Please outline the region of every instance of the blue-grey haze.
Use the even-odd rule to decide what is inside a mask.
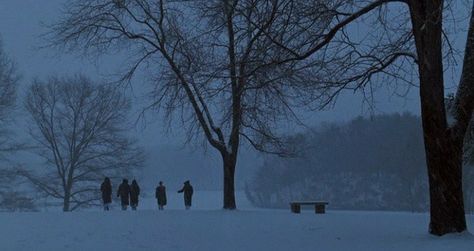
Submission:
[[[126,56],[119,52],[115,55],[107,55],[97,59],[86,58],[75,55],[65,54],[52,48],[40,49],[46,42],[39,37],[48,30],[42,23],[48,24],[60,18],[62,4],[67,0],[0,0],[0,34],[2,38],[4,49],[15,61],[22,76],[18,103],[20,109],[22,103],[21,99],[25,88],[36,77],[44,78],[50,75],[58,75],[81,73],[96,79],[113,79],[112,75],[118,73]],[[194,181],[196,189],[219,189],[221,182],[221,162],[214,150],[210,148],[205,152],[199,147],[194,146],[183,146],[184,140],[184,134],[178,129],[173,130],[171,134],[167,134],[160,117],[153,114],[148,114],[148,124],[139,123],[130,133],[137,137],[148,153],[149,160],[140,177],[144,188],[150,188],[162,179],[171,187],[178,187],[181,180],[190,179]],[[363,103],[360,95],[347,92],[340,97],[337,104],[330,110],[318,112],[302,111],[298,112],[305,124],[314,125],[324,121],[347,121],[357,116],[374,114],[400,112],[408,111],[414,114],[419,114],[419,103],[417,89],[413,87],[406,97],[397,97],[391,89],[383,88],[377,91],[375,98],[375,109],[369,109],[367,105]],[[242,185],[261,160],[256,153],[246,147],[242,152],[237,171],[238,185]],[[142,95],[146,90],[139,78],[133,82],[134,110],[138,111],[147,103],[143,101]],[[24,118],[19,108],[16,124],[21,125],[16,127],[20,138],[27,139]],[[453,37],[455,46],[462,48],[464,41],[464,31]],[[291,123],[282,127],[282,131],[289,134],[302,128]],[[26,164],[34,164],[34,159],[23,156],[16,160]],[[448,86],[452,87],[456,85],[458,68],[454,68],[454,74],[448,74],[454,84]],[[129,120],[135,121],[139,115],[135,112]]]

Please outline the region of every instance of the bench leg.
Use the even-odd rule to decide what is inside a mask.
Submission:
[[[318,214],[325,214],[325,205],[315,205],[315,213]]]
[[[291,212],[297,214],[299,214],[301,210],[300,207],[300,205],[298,204],[291,204]]]

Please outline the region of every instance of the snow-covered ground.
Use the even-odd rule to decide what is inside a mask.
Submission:
[[[449,251],[474,250],[474,237],[467,233],[439,238],[427,235],[428,215],[422,214],[383,212],[363,212],[329,211],[324,215],[315,215],[310,209],[299,215],[292,214],[287,210],[264,210],[252,209],[239,194],[243,209],[232,212],[219,210],[220,201],[214,193],[197,192],[195,198],[195,209],[188,211],[180,209],[178,196],[170,196],[170,208],[177,208],[158,212],[154,207],[153,200],[145,200],[141,210],[135,212],[114,210],[109,212],[95,211],[66,213],[58,212],[18,213],[0,213],[0,244],[1,250],[221,250],[321,250],[325,251],[338,250],[360,250],[369,251],[412,250]],[[474,228],[474,216],[468,216],[469,225]],[[203,204],[198,203],[201,197]]]

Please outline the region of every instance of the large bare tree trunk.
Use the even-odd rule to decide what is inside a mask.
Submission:
[[[421,1],[411,1],[410,8],[419,64],[421,109],[425,149],[428,170],[430,194],[430,234],[439,235],[466,230],[466,225],[463,200],[462,183],[462,149],[463,143],[462,138],[455,135],[449,127],[446,118],[442,54],[442,18],[443,0],[423,0]]]
[[[226,153],[222,153],[223,163],[224,187],[223,196],[223,208],[231,210],[236,209],[235,194],[235,177],[236,159],[235,155]]]
[[[462,142],[456,142],[448,136],[442,137],[437,137],[430,134],[434,133],[425,129],[425,148],[426,148],[430,195],[430,224],[429,229],[430,233],[437,235],[443,235],[447,233],[461,232],[466,230],[466,224],[464,208],[462,185]]]
[[[63,211],[66,212],[70,211],[70,192],[68,191],[66,191],[64,196],[63,203]]]

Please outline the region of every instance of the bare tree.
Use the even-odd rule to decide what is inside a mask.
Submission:
[[[149,93],[153,103],[149,107],[164,110],[167,118],[172,118],[177,112],[190,139],[203,134],[206,141],[221,154],[223,162],[224,184],[223,209],[235,209],[234,177],[241,138],[257,149],[264,152],[283,155],[289,154],[278,134],[278,122],[296,119],[291,109],[294,100],[302,95],[309,83],[317,80],[308,69],[317,62],[292,62],[281,64],[272,63],[284,61],[293,55],[276,44],[266,35],[274,32],[274,25],[282,24],[288,16],[278,10],[288,1],[242,1],[220,0],[206,1],[88,0],[84,1],[72,1],[65,9],[64,18],[52,27],[53,44],[75,51],[98,54],[108,50],[128,48],[134,59],[122,80],[129,80],[140,67],[152,78],[153,90]],[[335,13],[326,12],[319,16],[313,14],[312,31],[322,31]],[[294,36],[291,30],[284,27],[276,31],[283,37]]]
[[[443,30],[443,16],[449,9],[449,1],[437,0],[352,0],[316,1],[290,0],[167,1],[122,0],[98,1],[75,1],[66,7],[65,18],[52,28],[56,42],[71,49],[100,50],[130,46],[136,51],[137,60],[129,72],[128,77],[144,62],[152,62],[163,75],[156,79],[165,85],[157,85],[156,102],[170,108],[190,107],[192,111],[191,121],[198,121],[197,125],[192,123],[191,129],[201,129],[209,143],[221,152],[224,160],[224,208],[233,208],[232,186],[240,135],[261,148],[249,135],[251,131],[265,139],[276,139],[270,130],[276,114],[291,105],[291,97],[306,94],[308,104],[315,99],[324,106],[334,102],[338,94],[345,89],[361,90],[370,101],[373,86],[390,79],[419,87],[430,188],[430,233],[438,235],[466,230],[461,180],[463,141],[471,118],[474,105],[473,71],[474,21],[470,22],[461,79],[455,99],[453,124],[447,121],[444,100],[444,71],[443,58],[451,48]],[[363,36],[346,28],[360,20],[370,21],[372,29]],[[192,6],[203,6],[198,13]],[[314,91],[310,92],[307,84],[312,85]],[[409,66],[417,63],[418,69]],[[216,119],[215,114],[223,115]]]
[[[444,76],[446,51],[452,50],[451,43],[446,39],[446,33],[443,29],[444,18],[452,1],[434,0],[386,0],[362,1],[343,1],[335,8],[329,8],[316,2],[308,8],[310,12],[326,9],[336,14],[330,25],[322,34],[312,36],[306,30],[301,18],[307,10],[296,11],[287,23],[298,32],[293,38],[283,38],[269,34],[275,44],[291,53],[294,57],[273,64],[280,64],[296,61],[304,61],[316,57],[324,58],[329,54],[329,59],[323,69],[333,69],[334,74],[329,74],[326,83],[316,86],[319,94],[321,89],[328,88],[327,103],[332,102],[341,90],[350,89],[369,90],[369,95],[374,82],[381,82],[380,77],[389,77],[409,83],[418,82],[420,92],[422,119],[430,189],[430,233],[438,235],[466,230],[466,224],[463,200],[462,177],[463,142],[471,119],[474,106],[474,53],[474,19],[472,10],[464,56],[462,74],[454,102],[452,123],[448,123],[444,100],[444,91],[445,85]],[[371,26],[378,28],[357,42],[357,34],[351,34],[347,27],[359,20],[371,20]],[[418,81],[404,78],[415,75],[406,71],[414,68],[401,65],[407,57],[417,64]],[[321,72],[321,68],[315,67],[315,71]]]
[[[62,200],[63,206],[63,211],[70,211],[93,204],[100,198],[98,189],[98,185],[105,176],[116,178],[130,173],[142,164],[143,154],[127,136],[127,117],[130,107],[130,101],[112,86],[104,85],[96,85],[90,80],[82,76],[77,76],[66,78],[50,78],[47,82],[35,81],[30,87],[25,101],[25,105],[32,121],[30,131],[32,138],[37,144],[36,153],[45,160],[45,165],[37,168],[22,169],[18,172],[30,181],[41,191],[48,196]]]
[[[474,162],[474,125],[471,118],[471,121],[464,139],[463,156],[463,190],[464,200],[466,212],[473,212],[474,206],[474,170],[473,166]],[[453,108],[455,97],[451,94],[446,98],[447,112],[448,121],[453,120]]]
[[[0,161],[3,165],[0,169],[0,195],[1,199],[0,203],[0,207],[13,209],[15,207],[18,209],[23,206],[21,200],[25,197],[17,191],[12,191],[11,189],[16,181],[15,176],[12,170],[13,166],[9,157],[11,157],[13,153],[24,148],[23,144],[19,143],[15,140],[14,133],[11,127],[15,118],[14,114],[16,106],[16,93],[19,76],[16,69],[15,64],[11,58],[4,52],[1,39],[0,37]],[[11,203],[18,199],[19,204]]]
[[[474,170],[473,166],[474,160],[474,125],[471,120],[471,123],[469,129],[465,139],[464,148],[464,155],[463,166],[464,164],[463,173],[463,189],[466,207],[466,212],[470,212],[470,213],[474,212]]]
[[[3,50],[1,40],[0,38],[0,157],[5,159],[5,153],[11,152],[20,148],[20,145],[16,144],[12,141],[11,132],[8,127],[8,126],[13,119],[12,113],[15,107],[16,98],[16,94],[17,84],[19,79],[14,62],[9,58]]]

